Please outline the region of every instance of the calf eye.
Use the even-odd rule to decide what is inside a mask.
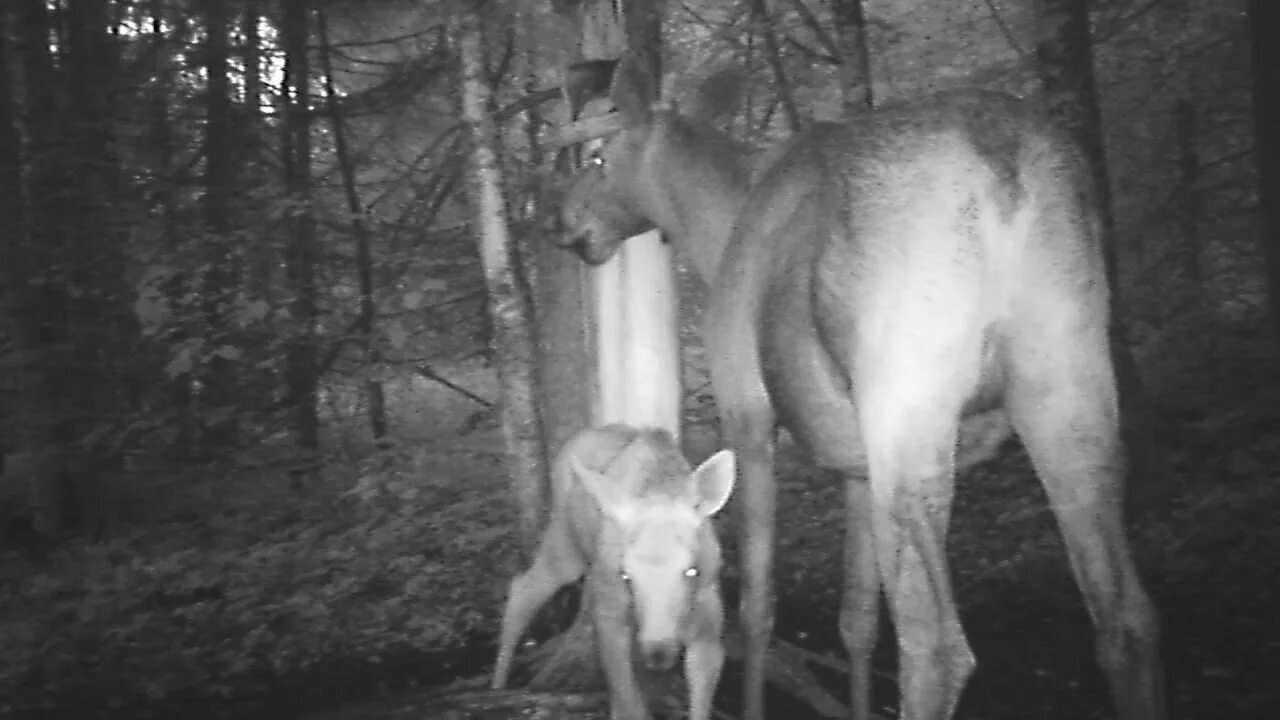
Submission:
[[[594,167],[602,167],[606,164],[604,159],[598,152],[594,151],[587,157],[587,165]]]
[[[691,579],[696,578],[699,574],[699,570],[695,567],[690,567],[684,572],[684,576]]]
[[[631,576],[624,570],[619,570],[619,576],[624,582],[628,582],[631,580]]]

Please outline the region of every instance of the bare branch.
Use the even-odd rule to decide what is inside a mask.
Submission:
[[[1015,35],[1011,29],[1001,16],[991,0],[984,0],[990,16],[1010,46],[1024,63],[1033,63],[1034,61],[1029,52],[1019,44]]]
[[[788,0],[802,20],[804,24],[815,36],[819,42],[826,50],[829,57],[838,57],[840,54],[834,41],[826,31],[811,9],[801,0]]]
[[[791,132],[795,133],[801,130],[803,123],[799,109],[795,101],[792,86],[786,74],[777,40],[772,24],[772,19],[764,0],[750,0],[750,5],[753,30],[759,33],[764,41],[766,50],[766,58],[775,76],[775,86],[785,112]]]

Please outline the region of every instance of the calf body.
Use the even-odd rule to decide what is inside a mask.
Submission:
[[[765,652],[773,628],[776,494],[773,433],[779,423],[822,466],[841,471],[846,488],[845,568],[840,630],[851,660],[852,716],[870,719],[870,666],[882,587],[897,629],[901,718],[950,719],[974,665],[955,607],[945,549],[955,471],[989,457],[1015,430],[1028,451],[1064,534],[1068,556],[1097,632],[1097,653],[1122,720],[1155,720],[1165,715],[1156,613],[1140,582],[1120,519],[1125,453],[1118,434],[1117,392],[1108,344],[1109,298],[1096,206],[1081,152],[1030,105],[1004,94],[956,90],[882,109],[844,124],[818,124],[776,149],[761,164],[706,122],[653,106],[653,79],[626,58],[616,68],[611,91],[618,113],[592,126],[609,137],[570,186],[561,211],[564,244],[590,263],[603,263],[627,237],[657,226],[701,272],[711,289],[703,330],[723,436],[742,470],[738,500],[743,583],[740,613],[745,632],[744,717],[761,719]]]
[[[734,454],[721,450],[692,471],[667,432],[656,429],[611,425],[584,431],[567,442],[554,463],[551,516],[531,567],[512,581],[503,620],[493,688],[505,687],[517,642],[538,609],[563,585],[585,577],[596,597],[593,608],[597,642],[609,687],[611,716],[619,720],[637,720],[648,717],[632,665],[634,649],[650,669],[669,670],[683,651],[691,720],[707,720],[724,659],[722,643],[723,612],[719,581],[720,547],[709,518],[726,503],[735,479]]]

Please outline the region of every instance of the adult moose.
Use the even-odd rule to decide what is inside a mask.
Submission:
[[[1096,651],[1120,719],[1147,720],[1165,717],[1157,615],[1138,577],[1121,521],[1124,451],[1118,432],[1117,390],[1108,346],[1109,296],[1096,209],[1080,151],[1032,107],[1008,95],[981,91],[953,91],[875,111],[845,124],[818,124],[771,152],[767,167],[755,168],[747,150],[713,128],[714,117],[690,117],[656,103],[656,83],[640,65],[624,58],[615,68],[610,93],[617,112],[564,129],[561,142],[609,137],[567,190],[559,215],[565,244],[592,265],[606,261],[625,238],[657,226],[698,269],[712,290],[703,326],[723,438],[741,467],[738,525],[743,577],[740,613],[746,638],[744,717],[762,719],[764,657],[772,632],[776,480],[773,474],[774,431],[780,423],[819,465],[839,470],[846,480],[846,533],[840,633],[850,656],[852,716],[870,719],[870,658],[878,625],[878,590],[883,587],[897,629],[901,718],[950,719],[975,664],[956,610],[944,547],[956,469],[988,455],[1016,430],[1045,488],[1065,539],[1070,563],[1096,629]],[[705,99],[718,94],[713,77],[698,90]]]

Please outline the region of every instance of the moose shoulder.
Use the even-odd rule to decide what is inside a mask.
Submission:
[[[839,629],[851,659],[852,716],[870,719],[870,660],[878,624],[878,591],[883,586],[898,634],[902,717],[949,719],[975,664],[959,621],[947,570],[945,540],[956,468],[988,457],[1015,430],[1031,457],[1063,532],[1073,569],[1096,627],[1099,657],[1121,719],[1165,717],[1156,613],[1139,580],[1120,520],[1125,451],[1119,438],[1116,387],[1108,346],[1109,299],[1096,204],[1080,150],[1031,105],[1005,94],[958,90],[893,106],[842,124],[819,124],[771,151],[763,162],[713,127],[725,102],[694,102],[701,111],[686,115],[656,102],[657,88],[642,66],[625,58],[614,68],[609,92],[618,112],[565,130],[562,139],[606,138],[567,190],[561,211],[562,243],[592,264],[606,261],[626,238],[656,226],[697,267],[712,289],[703,324],[722,436],[738,457],[743,586],[740,611],[746,636],[744,717],[762,718],[764,655],[773,629],[773,558],[776,506],[772,432],[779,423],[822,465],[842,472],[846,488],[845,581]],[[710,99],[716,78],[700,88]]]

